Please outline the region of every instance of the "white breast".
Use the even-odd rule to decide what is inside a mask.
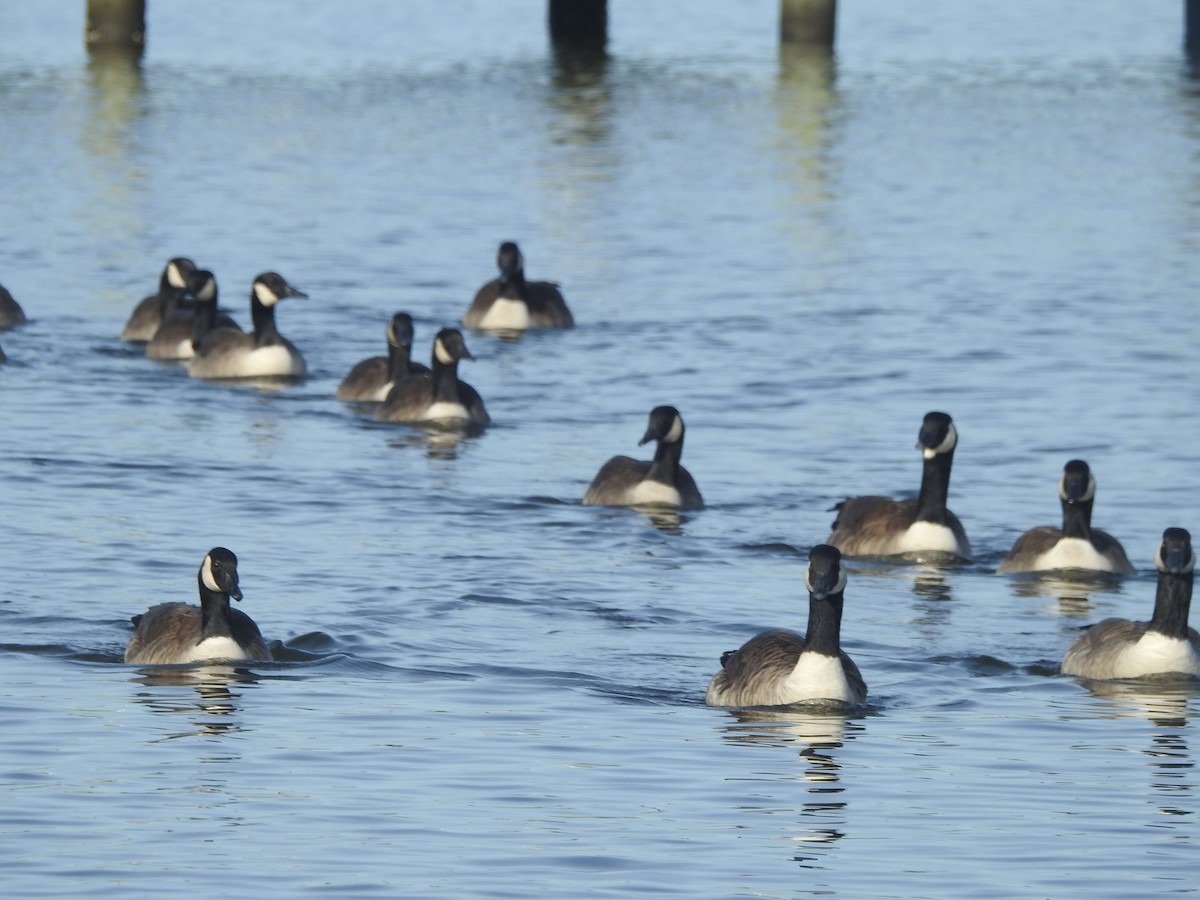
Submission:
[[[898,537],[896,553],[927,552],[942,552],[962,555],[962,551],[953,532],[946,526],[924,521],[917,521]]]
[[[782,704],[816,700],[830,700],[850,703],[859,702],[848,681],[840,658],[813,652],[800,653],[795,667],[784,683],[781,692]]]
[[[428,407],[423,417],[424,421],[470,420],[470,416],[467,410],[461,403],[443,402],[435,402]]]
[[[674,486],[651,480],[643,480],[628,491],[626,503],[630,505],[653,505],[680,506],[682,501],[678,490]]]
[[[1097,551],[1090,542],[1079,538],[1062,538],[1052,549],[1040,555],[1031,565],[1031,570],[1037,571],[1072,568],[1111,572],[1116,571],[1111,561]]]
[[[1173,638],[1154,631],[1149,631],[1125,651],[1115,663],[1115,670],[1110,678],[1134,678],[1158,674],[1177,673],[1200,676],[1200,654],[1192,643],[1185,639]]]
[[[190,649],[186,654],[181,656],[180,662],[185,663],[202,661],[227,659],[240,660],[249,658],[241,646],[236,643],[231,637],[212,637],[204,640]]]
[[[504,298],[497,298],[480,321],[480,327],[486,329],[509,330],[523,330],[530,327],[530,318],[527,305],[523,301]]]
[[[264,347],[259,347],[237,356],[235,363],[238,377],[280,377],[285,376],[296,377],[303,376],[306,372],[305,360],[283,345],[273,345]]]

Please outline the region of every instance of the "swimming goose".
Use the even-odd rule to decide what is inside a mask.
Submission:
[[[685,432],[684,422],[677,409],[671,406],[658,406],[650,412],[648,426],[638,445],[657,440],[654,461],[640,461],[624,455],[614,456],[604,463],[586,491],[582,501],[584,505],[628,506],[653,505],[686,508],[702,508],[703,499],[691,474],[680,464]]]
[[[455,426],[484,427],[490,423],[490,417],[479,394],[471,385],[457,378],[457,366],[461,359],[475,360],[467,348],[461,333],[456,329],[447,328],[439,331],[434,340],[430,370],[410,375],[394,384],[375,416],[378,421],[405,423],[438,423]]]
[[[180,305],[168,313],[146,347],[147,358],[165,361],[188,360],[194,355],[194,339],[215,327],[226,327],[241,330],[235,321],[227,314],[218,310],[218,292],[215,277],[210,270],[197,270],[192,279],[194,304]]]
[[[1187,625],[1193,586],[1195,559],[1189,532],[1181,528],[1167,528],[1154,561],[1159,572],[1153,616],[1149,622],[1136,622],[1119,618],[1106,619],[1092,626],[1073,642],[1064,657],[1061,668],[1062,674],[1098,680],[1138,678],[1147,676],[1176,674],[1200,677],[1200,633]]]
[[[1039,526],[1022,533],[997,569],[999,573],[1042,571],[1072,568],[1126,574],[1134,571],[1120,542],[1105,532],[1090,526],[1096,486],[1096,482],[1087,463],[1081,460],[1071,460],[1065,466],[1059,482],[1059,493],[1062,510],[1062,527]]]
[[[867,698],[867,687],[856,665],[840,647],[840,629],[847,576],[841,565],[841,554],[835,547],[823,544],[812,548],[804,582],[809,592],[809,617],[805,636],[783,629],[766,631],[751,639],[738,650],[722,654],[722,669],[711,679],[704,702],[713,706],[774,706],[821,700],[861,705]]]
[[[259,274],[253,282],[250,300],[254,332],[245,334],[239,328],[217,327],[212,329],[195,345],[195,354],[188,362],[188,374],[193,377],[211,379],[302,377],[306,374],[306,364],[299,350],[278,332],[275,320],[275,305],[287,297],[308,297],[275,272]]]
[[[389,323],[386,332],[388,347],[388,356],[377,356],[364,359],[354,366],[340,384],[336,393],[336,399],[349,402],[384,402],[394,384],[411,375],[430,371],[425,365],[411,360],[411,346],[413,338],[413,320],[410,314],[401,312],[395,314]]]
[[[128,342],[143,343],[151,340],[167,313],[178,305],[191,285],[191,280],[196,270],[195,264],[190,258],[178,257],[168,261],[161,275],[158,292],[141,300],[130,316],[122,331],[120,339]]]
[[[215,547],[205,556],[198,573],[200,606],[176,602],[159,604],[132,619],[136,631],[126,647],[124,662],[136,664],[179,664],[213,660],[247,660],[268,661],[272,658],[254,621],[244,613],[229,607],[230,598],[241,601],[242,595],[239,588],[236,556],[225,548]]]
[[[505,242],[500,245],[496,261],[501,275],[480,288],[462,321],[464,327],[484,329],[517,331],[532,328],[570,328],[574,326],[574,320],[557,285],[551,282],[525,280],[523,256],[515,242]]]
[[[7,288],[0,286],[0,330],[5,330],[26,323],[27,319],[23,310]]]
[[[931,411],[924,418],[916,448],[922,451],[924,462],[919,496],[916,500],[900,501],[881,496],[862,496],[848,499],[832,507],[838,514],[827,542],[837,547],[847,556],[883,556],[923,552],[951,553],[963,558],[970,558],[971,548],[960,521],[946,506],[953,456],[957,441],[957,431],[949,414]]]

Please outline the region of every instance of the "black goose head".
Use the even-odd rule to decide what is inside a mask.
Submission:
[[[1060,498],[1068,504],[1075,504],[1093,499],[1096,487],[1096,483],[1087,463],[1081,460],[1070,460],[1064,467],[1063,473],[1059,485]]]
[[[497,256],[497,265],[500,271],[500,282],[506,283],[523,274],[523,256],[515,242],[507,241],[500,245]]]
[[[1162,542],[1156,556],[1155,562],[1159,572],[1175,575],[1189,575],[1194,571],[1195,559],[1189,532],[1183,528],[1173,527],[1164,530]]]
[[[643,445],[653,440],[657,440],[666,443],[679,443],[683,440],[685,429],[683,419],[675,407],[671,406],[660,406],[655,408],[650,412],[648,426],[638,445]]]
[[[160,291],[179,290],[189,289],[192,278],[197,269],[193,260],[185,257],[177,257],[169,260],[164,268],[160,281]]]
[[[929,412],[925,416],[920,430],[916,449],[921,450],[925,459],[932,459],[939,455],[952,453],[957,443],[957,432],[951,417],[947,414],[940,412]]]
[[[806,570],[805,583],[812,599],[823,600],[840,594],[844,591],[847,581],[846,573],[841,569],[841,553],[837,548],[826,544],[821,544],[812,548],[809,557],[809,564]]]
[[[462,334],[458,329],[450,328],[444,328],[436,335],[433,347],[433,361],[435,365],[452,365],[463,359],[474,360],[473,356],[466,347]]]
[[[214,547],[206,556],[200,568],[199,577],[202,585],[209,591],[224,594],[239,601],[243,598],[239,587],[236,555],[231,551],[222,547]]]
[[[412,316],[402,312],[394,315],[387,328],[387,341],[390,346],[404,348],[411,347],[414,335],[414,326]]]
[[[218,288],[214,273],[209,270],[196,270],[189,279],[188,293],[197,301],[203,303],[211,303],[215,306],[218,301]]]
[[[288,283],[282,276],[275,272],[266,272],[257,276],[253,283],[252,294],[255,300],[264,307],[272,307],[281,300],[290,297],[306,298],[308,295]]]

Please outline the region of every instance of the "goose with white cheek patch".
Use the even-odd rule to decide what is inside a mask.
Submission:
[[[557,284],[543,281],[529,281],[525,279],[523,255],[515,242],[505,242],[500,245],[496,259],[501,276],[486,283],[480,288],[462,321],[465,327],[489,330],[518,331],[534,328],[570,328],[574,326],[573,317]]]
[[[190,258],[178,257],[168,261],[160,277],[158,292],[141,300],[131,314],[122,331],[120,339],[127,342],[142,343],[150,341],[166,316],[183,302],[185,294],[190,288],[192,279],[196,271],[195,263]]]
[[[4,330],[27,323],[27,318],[23,310],[7,288],[0,285],[0,330]]]
[[[864,496],[847,499],[836,505],[837,516],[827,543],[834,545],[846,556],[885,556],[926,553],[952,554],[965,559],[970,558],[971,548],[960,520],[946,507],[952,462],[958,435],[950,416],[941,412],[929,412],[924,418],[917,445],[923,456],[923,470],[919,496],[916,500],[899,501],[885,496]]]
[[[305,360],[298,349],[277,330],[274,307],[282,300],[291,297],[308,297],[305,293],[292,286],[278,273],[268,272],[259,275],[253,282],[250,300],[253,332],[246,333],[237,328],[217,327],[209,331],[195,346],[195,354],[188,362],[188,374],[193,377],[208,379],[272,378],[302,378],[306,373]]]
[[[242,330],[228,314],[218,311],[218,290],[214,274],[208,270],[197,270],[192,278],[194,303],[179,306],[168,314],[146,347],[147,358],[163,361],[180,361],[192,358],[197,335],[201,336],[217,326]]]
[[[388,355],[367,358],[354,365],[337,389],[336,399],[348,402],[383,402],[395,384],[411,375],[430,372],[429,368],[411,359],[411,346],[414,335],[413,318],[407,313],[395,313],[389,323],[386,332]]]
[[[659,406],[650,412],[648,426],[638,445],[643,445],[652,440],[658,441],[653,461],[638,460],[622,455],[612,457],[602,466],[585,493],[582,501],[583,505],[630,506],[663,506],[687,509],[703,508],[703,499],[692,476],[680,462],[685,432],[684,420],[674,406]]]
[[[375,416],[378,421],[414,424],[428,423],[457,428],[485,428],[491,421],[481,397],[472,386],[457,377],[458,362],[463,359],[474,360],[467,348],[460,330],[448,328],[440,330],[434,340],[430,371],[410,375],[394,384]]]
[[[133,619],[136,632],[128,643],[124,658],[125,663],[148,665],[192,663],[219,660],[244,661],[270,661],[272,657],[257,626],[249,616],[230,607],[230,598],[241,601],[242,595],[239,588],[236,556],[227,549],[219,547],[211,549],[202,562],[198,574],[200,606],[177,602],[159,604]]]
[[[1130,679],[1158,676],[1200,677],[1200,634],[1188,624],[1194,577],[1195,557],[1188,530],[1173,527],[1166,529],[1155,559],[1158,575],[1154,609],[1150,622],[1140,622],[1117,618],[1106,619],[1090,627],[1072,643],[1064,657],[1061,667],[1062,674],[1097,680]]]
[[[1075,569],[1122,574],[1132,573],[1134,569],[1119,541],[1104,531],[1091,527],[1091,520],[1096,488],[1096,481],[1087,463],[1081,460],[1071,460],[1065,466],[1059,482],[1059,494],[1062,511],[1062,527],[1039,526],[1022,533],[997,569],[998,573],[1009,573]]]
[[[846,574],[841,565],[841,552],[829,545],[818,545],[811,550],[805,580],[809,595],[809,617],[805,636],[783,629],[766,631],[749,640],[740,649],[722,654],[722,669],[711,679],[704,702],[712,706],[777,706],[801,703],[863,704],[867,696],[867,686],[856,664],[839,646]]]

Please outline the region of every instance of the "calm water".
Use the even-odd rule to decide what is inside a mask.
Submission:
[[[1180,3],[845,1],[834,64],[778,54],[775,2],[613,3],[610,57],[602,64],[557,63],[545,38],[543,0],[352,5],[282,2],[152,2],[149,49],[140,72],[89,63],[81,45],[83,3],[57,0],[0,9],[3,197],[0,274],[34,321],[0,337],[5,538],[0,553],[1,883],[6,896],[217,894],[430,896],[1141,897],[1194,892],[1200,876],[1194,692],[1185,688],[1088,688],[1056,672],[1076,628],[1107,615],[1148,616],[1154,591],[1151,558],[1164,526],[1200,527],[1196,514],[1200,91],[1180,58]],[[719,656],[766,626],[804,627],[803,557],[828,531],[831,504],[849,494],[916,490],[916,428],[927,409],[951,411],[962,435],[950,494],[978,556],[955,570],[855,564],[843,633],[872,690],[872,707],[858,715],[733,713],[701,704]],[[496,426],[458,444],[370,421],[332,398],[337,382],[357,359],[382,352],[384,324],[397,308],[414,313],[422,357],[436,329],[460,317],[504,238],[521,241],[530,276],[560,280],[581,327],[507,342],[471,333],[463,375],[485,395]],[[212,269],[242,322],[252,276],[273,267],[311,295],[279,310],[280,328],[306,352],[312,376],[279,392],[194,382],[116,340],[127,313],[177,253]],[[249,671],[166,675],[121,664],[129,616],[162,599],[193,599],[199,559],[217,543],[239,554],[245,601],[281,660]],[[1122,584],[1077,585],[996,577],[993,569],[1020,530],[1058,518],[1055,481],[1069,457],[1087,458],[1100,480],[1096,522],[1120,536],[1140,571]],[[577,505],[595,469],[612,453],[634,453],[649,408],[673,402],[689,424],[684,458],[711,505],[674,521]]]

